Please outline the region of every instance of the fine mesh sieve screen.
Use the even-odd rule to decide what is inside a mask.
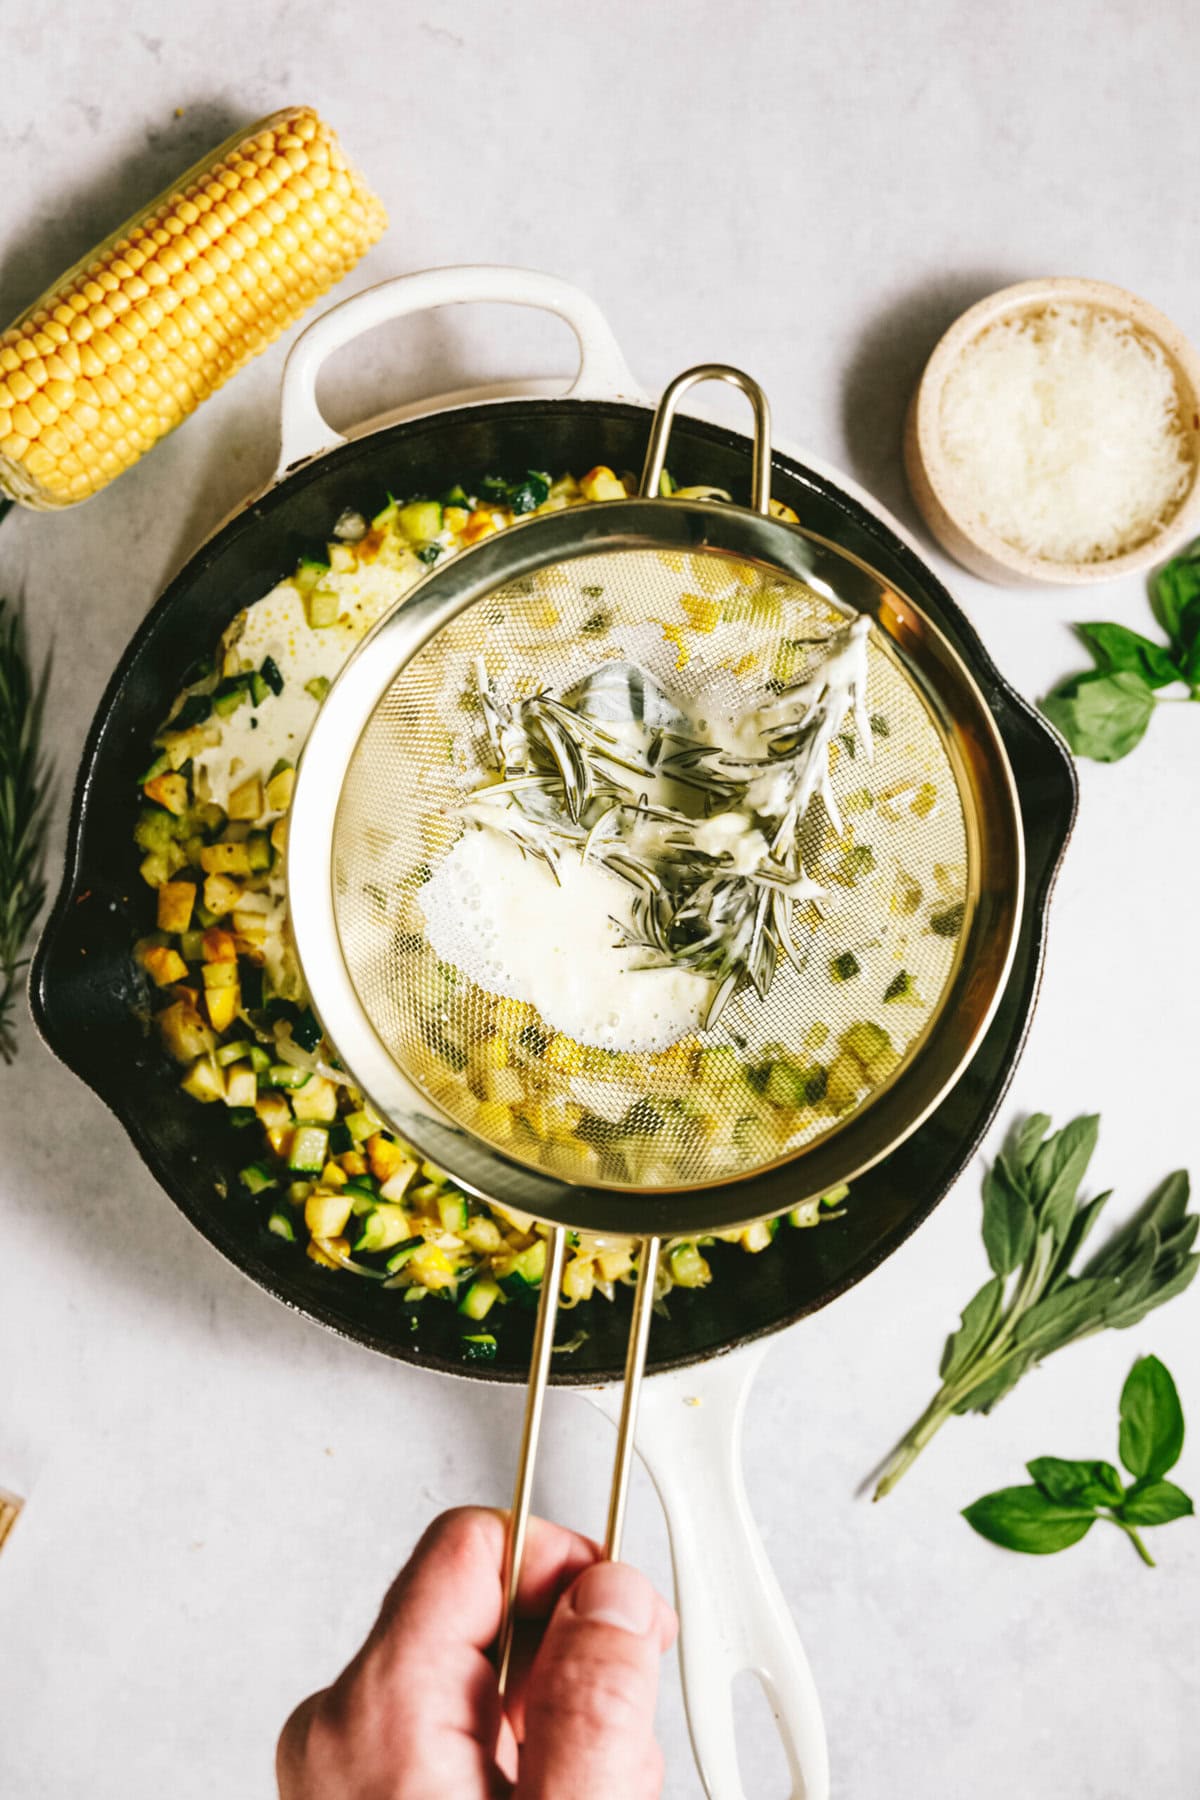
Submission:
[[[702,1186],[770,1167],[841,1126],[898,1076],[937,1020],[970,920],[973,842],[948,741],[897,648],[875,627],[866,636],[865,692],[820,745],[821,705],[802,698],[848,641],[849,612],[828,592],[727,554],[636,549],[583,556],[494,589],[447,625],[402,669],[365,726],[342,790],[333,845],[334,911],[346,969],[377,1035],[403,1071],[455,1120],[511,1157],[572,1182],[627,1188]],[[686,974],[646,934],[656,900],[636,875],[662,856],[721,884],[720,916],[748,919],[766,992],[742,978],[710,1027],[703,1020],[722,982],[701,967],[694,937]],[[785,848],[770,845],[771,782],[797,748],[821,764],[815,790]],[[787,955],[773,899],[799,874],[820,893],[785,905]],[[755,846],[774,851],[763,866],[787,865],[788,881],[752,882]],[[611,937],[597,948],[594,911],[611,905]]]

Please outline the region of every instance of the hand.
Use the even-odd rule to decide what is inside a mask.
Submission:
[[[277,1751],[280,1800],[593,1800],[654,1800],[661,1790],[663,1765],[653,1732],[660,1655],[675,1641],[676,1616],[642,1575],[627,1565],[604,1563],[595,1543],[539,1518],[530,1521],[518,1598],[518,1628],[507,1693],[502,1703],[488,1652],[500,1629],[504,1517],[488,1510],[463,1507],[435,1520],[391,1588],[365,1644],[332,1686],[302,1702],[285,1725]]]

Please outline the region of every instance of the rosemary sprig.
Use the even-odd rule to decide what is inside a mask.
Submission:
[[[22,954],[45,897],[43,870],[49,806],[48,774],[41,748],[41,732],[47,672],[35,680],[29,668],[20,616],[9,603],[0,598],[0,1056],[10,1064],[16,1053],[15,1014],[21,974],[28,960]]]
[[[628,922],[617,922],[623,937],[643,953],[646,967],[672,966],[705,976],[714,985],[704,1024],[711,1028],[743,980],[765,998],[781,954],[799,962],[791,931],[793,909],[825,892],[803,869],[799,834],[810,805],[819,797],[837,834],[842,828],[830,781],[831,745],[851,717],[868,757],[872,733],[865,705],[867,620],[862,617],[821,645],[825,655],[802,681],[769,698],[749,699],[738,738],[757,738],[763,754],[737,755],[695,735],[685,715],[643,671],[627,663],[605,663],[565,696],[540,692],[509,705],[494,694],[484,669],[476,668],[480,706],[497,780],[472,792],[468,804],[474,820],[502,833],[558,873],[558,857],[569,847],[603,866],[632,889]],[[720,834],[702,829],[725,818],[743,848],[736,857]]]

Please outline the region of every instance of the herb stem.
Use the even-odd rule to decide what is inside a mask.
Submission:
[[[1157,1565],[1136,1528],[1112,1513],[1099,1513],[1099,1517],[1107,1517],[1129,1537],[1142,1560],[1146,1565],[1153,1568]]]

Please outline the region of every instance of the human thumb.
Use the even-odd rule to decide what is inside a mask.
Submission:
[[[514,1800],[654,1800],[661,1791],[663,1764],[653,1733],[661,1654],[675,1638],[675,1615],[640,1572],[622,1563],[598,1563],[584,1571],[558,1602],[529,1673],[525,1702],[525,1730]]]

